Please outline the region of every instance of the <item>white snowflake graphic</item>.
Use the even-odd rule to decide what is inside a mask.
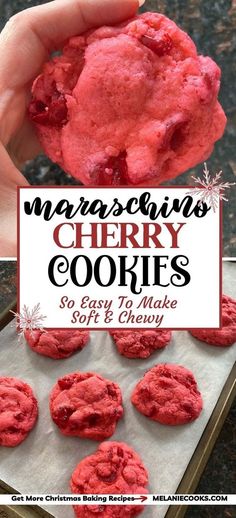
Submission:
[[[33,331],[31,330],[36,329],[44,330],[43,327],[43,320],[48,317],[45,317],[47,316],[41,314],[40,303],[39,303],[34,306],[32,310],[27,306],[25,304],[23,307],[22,313],[17,313],[13,311],[11,311],[16,318],[16,322],[17,326],[19,329],[19,338],[20,338],[24,335],[24,331],[27,330]]]
[[[201,202],[207,203],[213,210],[215,212],[218,206],[219,200],[229,201],[225,196],[224,191],[234,185],[236,185],[235,183],[226,182],[222,182],[221,179],[222,173],[222,169],[213,177],[211,176],[206,163],[204,163],[203,176],[203,180],[199,177],[196,178],[192,176],[195,183],[203,188],[195,189],[187,194],[198,195]]]

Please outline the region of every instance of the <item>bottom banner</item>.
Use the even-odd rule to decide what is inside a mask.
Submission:
[[[236,505],[236,494],[157,494],[136,495],[112,494],[55,494],[5,494],[0,496],[0,505],[11,505],[9,504],[20,505],[44,504],[51,505],[93,505],[96,503],[104,505],[143,505],[145,501],[145,505],[161,505],[165,504],[172,505],[187,505],[190,503],[194,503],[194,505]]]

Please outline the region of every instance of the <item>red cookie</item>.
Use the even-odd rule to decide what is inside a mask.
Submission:
[[[24,334],[27,341],[32,350],[42,355],[57,359],[61,359],[69,357],[75,352],[82,349],[87,343],[89,339],[89,332],[84,330],[62,330],[58,329],[46,331],[37,329],[33,330],[26,330]]]
[[[93,454],[83,459],[77,466],[72,475],[70,484],[72,492],[78,494],[147,494],[148,474],[140,458],[134,450],[125,443],[108,441],[100,444],[98,450]],[[75,513],[78,518],[94,518],[98,516],[104,518],[130,518],[136,516],[142,512],[143,506],[130,505],[115,506],[103,505],[100,503],[96,505],[90,505],[74,506]]]
[[[236,301],[228,296],[224,295],[222,297],[222,329],[217,330],[215,329],[195,329],[189,332],[196,338],[211,345],[217,346],[224,347],[230,346],[236,342]]]
[[[33,98],[29,108],[30,116],[35,125],[41,143],[47,155],[67,172],[85,184],[102,185],[132,184],[137,185],[157,185],[176,176],[206,159],[212,152],[214,144],[223,134],[226,122],[226,117],[217,99],[220,83],[220,69],[211,58],[198,55],[193,40],[171,20],[159,13],[145,13],[116,26],[99,28],[70,39],[66,44],[61,54],[44,65],[42,73],[34,81],[32,92]]]
[[[37,418],[38,412],[38,408],[37,401],[30,386],[23,381],[13,377],[0,377],[0,445],[3,446],[13,447],[19,445],[27,436],[30,431],[33,427]]]
[[[97,374],[93,373],[76,372],[66,375],[58,380],[51,393],[50,400],[50,409],[52,418],[64,435],[75,436],[97,440],[99,441],[111,436],[115,430],[117,422],[123,415],[122,398],[121,392],[119,386],[115,383]]]
[[[128,358],[146,358],[150,356],[155,350],[164,348],[169,342],[171,338],[171,332],[167,330],[147,330],[143,331],[137,330],[123,330],[117,329],[109,333],[113,338],[116,344],[117,348],[120,353]]]
[[[198,390],[196,381],[191,371],[181,366],[173,364],[159,364],[150,369],[138,383],[134,389],[131,399],[132,402],[140,412],[151,419],[167,425],[181,425],[195,420],[199,415],[203,406],[201,394]]]

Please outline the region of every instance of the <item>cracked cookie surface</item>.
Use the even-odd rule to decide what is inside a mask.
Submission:
[[[44,65],[43,71],[34,82],[32,89],[32,98],[28,114],[35,125],[42,145],[47,155],[67,172],[85,184],[102,185],[156,185],[173,178],[210,156],[215,142],[222,136],[227,120],[217,98],[220,85],[220,69],[211,58],[199,56],[192,39],[172,21],[163,15],[156,13],[145,13],[114,27],[101,27],[69,40],[63,49],[62,54]]]
[[[0,445],[3,446],[13,447],[19,445],[27,436],[30,431],[33,427],[36,421],[38,413],[38,406],[37,401],[30,386],[22,380],[12,377],[0,377]]]
[[[116,344],[118,350],[120,354],[128,358],[147,358],[156,350],[164,348],[170,342],[171,338],[171,332],[167,330],[125,330],[117,329],[109,332]]]
[[[50,409],[52,418],[60,430],[64,435],[77,436],[97,440],[102,440],[110,436],[114,433],[118,420],[123,416],[122,397],[119,386],[115,383],[97,374],[89,372],[78,372],[71,373],[59,379],[53,388],[50,397]]]
[[[83,459],[77,466],[72,475],[70,485],[73,493],[92,494],[147,494],[147,489],[148,477],[147,472],[138,454],[129,446],[126,443],[106,441],[101,443],[97,451],[93,454]],[[142,512],[143,506],[128,505],[116,506],[98,504],[96,505],[90,505],[74,506],[75,513],[78,518],[91,518],[95,517],[110,518],[130,518],[136,516]]]
[[[44,331],[42,330],[37,329],[33,330],[26,330],[24,334],[26,341],[33,351],[45,356],[55,359],[62,359],[70,356],[77,351],[83,349],[89,340],[89,332],[82,330],[63,330],[57,329]]]
[[[190,330],[190,333],[196,338],[201,341],[205,342],[210,345],[216,346],[225,347],[233,345],[236,341],[236,301],[229,296],[223,295],[222,298],[222,329],[198,329]]]
[[[173,364],[158,364],[146,372],[144,376],[135,387],[132,394],[131,401],[138,411],[153,420],[168,425],[181,425],[195,420],[199,415],[203,406],[202,398],[197,386],[195,379],[191,371],[182,366]]]

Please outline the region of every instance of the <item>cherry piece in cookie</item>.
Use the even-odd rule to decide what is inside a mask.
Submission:
[[[199,340],[205,342],[210,345],[222,347],[227,347],[233,345],[236,341],[236,301],[228,296],[224,295],[222,297],[222,329],[195,329],[190,331],[191,335]]]
[[[116,157],[109,158],[105,164],[99,166],[94,172],[94,180],[97,185],[114,185],[112,186],[120,185],[124,185],[129,183],[127,173],[126,152],[122,152]]]
[[[57,99],[52,100],[50,103],[50,107],[47,107],[43,102],[39,101],[32,102],[30,106],[30,114],[33,121],[42,125],[49,125],[47,126],[53,125],[57,127],[63,126],[67,121],[67,112],[68,112],[66,104],[65,97],[59,95]]]
[[[226,118],[218,99],[221,71],[211,58],[199,55],[192,39],[172,21],[162,14],[147,12],[116,26],[99,28],[70,39],[64,47],[60,56],[55,57],[44,65],[42,72],[35,80],[32,89],[32,99],[29,109],[29,116],[34,125],[43,148],[47,155],[67,172],[86,185],[156,185],[173,178],[206,159],[212,152],[215,142],[222,136],[226,123]]]
[[[167,32],[162,33],[164,32],[160,30],[159,30],[156,37],[145,36],[145,35],[141,37],[141,43],[151,50],[160,57],[169,54],[173,46],[173,42],[171,38]]]
[[[181,366],[173,364],[158,364],[149,370],[134,388],[131,399],[138,411],[153,420],[168,425],[181,425],[195,420],[199,415],[203,406],[202,398],[197,386],[195,379],[191,371]]]
[[[24,334],[26,341],[33,351],[39,354],[55,359],[61,359],[69,357],[74,353],[84,348],[89,339],[89,332],[85,330],[63,330],[57,329],[45,331],[37,329],[32,330],[26,330]]]
[[[140,330],[123,330],[117,329],[109,332],[115,342],[118,350],[122,355],[128,358],[146,358],[150,356],[155,350],[161,349],[167,346],[171,339],[171,332],[167,330]]]
[[[37,401],[30,386],[23,381],[13,377],[0,377],[0,445],[2,446],[13,447],[19,445],[26,438],[36,421],[38,413],[38,408]]]
[[[83,459],[77,466],[72,475],[70,484],[72,492],[78,494],[147,494],[148,474],[138,454],[130,447],[126,443],[106,441],[100,444],[98,450],[93,454]],[[91,506],[74,506],[75,513],[78,518],[93,518],[97,516],[104,518],[128,518],[135,517],[143,511],[144,507],[139,505],[131,505],[113,506],[99,504]]]
[[[82,438],[87,438],[95,440],[102,440],[110,436],[114,433],[117,422],[123,415],[122,398],[121,392],[119,386],[115,383],[97,374],[93,373],[76,372],[67,375],[59,379],[53,388],[50,397],[50,411],[53,420],[64,435],[73,436],[78,436]]]

